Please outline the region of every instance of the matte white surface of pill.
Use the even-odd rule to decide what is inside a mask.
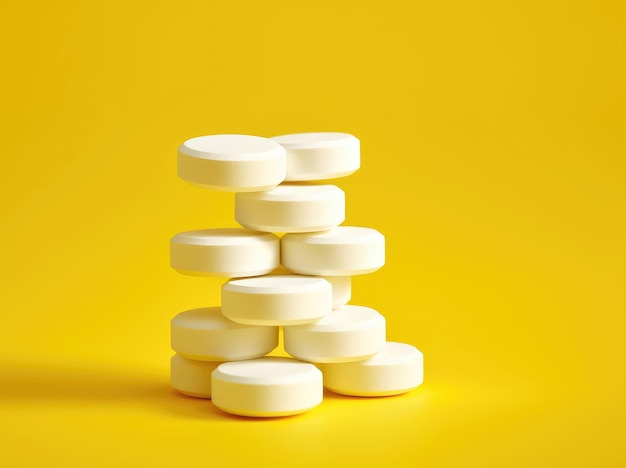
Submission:
[[[201,398],[211,398],[211,373],[223,362],[202,361],[198,361],[185,358],[177,354],[171,358],[170,377],[171,384],[173,388],[186,395]]]
[[[222,313],[231,320],[240,323],[256,325],[286,325],[308,323],[312,322],[331,313],[332,309],[332,288],[329,282],[321,278],[292,275],[269,275],[260,277],[239,279],[226,282],[222,287]]]
[[[268,326],[263,327],[236,323],[226,318],[221,312],[221,307],[206,307],[181,312],[171,320],[171,343],[172,349],[182,356],[191,359],[209,361],[225,361],[246,360],[261,357],[272,351],[278,344],[278,327]]]
[[[287,181],[303,181],[322,180],[347,176],[359,169],[360,165],[360,141],[352,135],[346,133],[332,132],[311,132],[277,136],[272,138],[287,150]]]
[[[288,269],[298,274],[326,276],[350,276],[374,272],[385,264],[385,239],[383,235],[374,229],[362,227],[346,226],[340,226],[328,231],[312,233],[297,233],[287,234],[281,238],[281,263]]]
[[[357,396],[385,396],[405,393],[421,385],[423,381],[423,356],[421,352],[411,345],[394,342],[388,342],[383,350],[368,359],[356,362],[340,363],[317,364],[324,376],[324,386],[334,392],[346,395]]]
[[[212,402],[220,409],[231,414],[258,417],[286,416],[305,412],[322,403],[323,393],[322,374],[314,365],[280,357],[267,357],[254,360],[224,363],[212,373]]]
[[[358,361],[368,358],[384,349],[386,341],[386,323],[384,317],[375,310],[367,307],[352,305],[347,305],[336,309],[329,315],[313,323],[302,325],[288,326],[284,327],[284,350],[296,359],[317,363]]]
[[[348,303],[351,298],[352,278],[349,276],[316,276],[326,280],[331,284],[332,292],[332,308],[335,309]],[[289,275],[295,274],[281,265],[269,274],[274,275]]]
[[[269,273],[279,265],[280,247],[279,238],[273,234],[257,232],[239,228],[201,230],[179,233],[170,240],[170,262],[172,267],[180,273],[197,276],[242,277],[263,275]]]
[[[286,173],[286,150],[276,142],[270,139],[256,136],[231,134],[194,137],[184,142],[178,149],[178,176],[193,184],[214,190],[227,191],[253,191],[266,190],[279,184],[284,180]]]
[[[260,231],[275,232],[310,232],[327,230],[336,227],[345,220],[345,192],[333,185],[300,185],[284,184],[267,191],[246,193],[237,193],[235,197],[235,218],[239,224],[247,228]]]

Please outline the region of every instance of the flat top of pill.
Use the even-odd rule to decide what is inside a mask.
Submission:
[[[270,276],[264,276],[232,280],[226,283],[229,291],[259,294],[291,293],[319,288],[322,284],[327,282],[322,278],[311,277],[292,275],[272,275]]]
[[[211,307],[199,308],[182,312],[175,316],[171,321],[172,325],[184,328],[189,328],[211,330],[215,330],[235,328],[246,327],[246,326],[234,322],[226,318],[221,312],[221,308],[219,306],[215,307]]]
[[[387,365],[393,362],[395,363],[405,361],[412,361],[417,356],[421,354],[421,352],[411,345],[397,342],[387,342],[385,348],[381,351],[365,361],[361,361],[361,365],[368,365],[372,366],[383,365]]]
[[[307,242],[311,243],[328,244],[344,243],[346,244],[357,243],[361,241],[365,241],[369,238],[382,236],[383,235],[376,230],[371,228],[351,226],[340,226],[330,230],[313,233],[293,233],[288,235],[287,239],[292,238],[296,239],[305,237]]]
[[[264,158],[268,152],[284,151],[277,142],[270,139],[256,136],[233,134],[224,134],[195,137],[186,141],[179,147],[179,151],[182,153],[205,159],[234,160],[247,160],[260,158]]]
[[[219,228],[217,229],[210,229],[189,231],[176,234],[172,239],[173,242],[177,242],[200,245],[230,245],[235,241],[239,244],[251,242],[257,242],[260,240],[272,240],[277,238],[273,233],[265,233],[239,228]]]
[[[307,201],[321,199],[325,199],[341,193],[343,191],[336,186],[332,185],[299,185],[283,184],[269,190],[261,192],[251,192],[238,194],[238,196],[247,196],[262,200],[273,201]]]
[[[374,321],[385,320],[380,313],[373,309],[368,307],[352,305],[346,305],[336,309],[330,314],[312,323],[301,325],[294,325],[294,327],[301,327],[311,331],[320,332],[329,332],[351,330],[358,329],[362,327],[368,327]]]
[[[358,141],[357,138],[350,134],[338,132],[307,132],[305,133],[297,133],[277,136],[270,138],[288,149],[302,149],[311,148],[334,147],[348,145]]]
[[[277,357],[266,357],[253,360],[228,362],[221,364],[218,368],[216,373],[223,380],[237,383],[257,385],[262,385],[285,384],[297,382],[310,377],[311,373],[317,373],[317,368],[311,364],[298,361],[289,358]]]

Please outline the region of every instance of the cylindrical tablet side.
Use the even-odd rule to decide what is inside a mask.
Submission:
[[[241,277],[256,276],[267,274],[278,266],[280,257],[280,239],[272,233],[263,233],[237,228],[224,228],[182,232],[173,237],[170,242],[170,261],[172,268],[180,273],[195,276]]]
[[[368,358],[384,349],[386,341],[386,323],[384,317],[373,309],[367,307],[351,305],[346,305],[335,310],[329,315],[313,323],[302,325],[284,326],[284,348],[287,353],[297,359],[304,361],[317,363],[358,361]]]
[[[321,276],[331,284],[333,297],[333,309],[336,309],[347,304],[350,301],[351,297],[352,280],[351,276]]]
[[[171,320],[171,347],[181,356],[190,359],[209,361],[227,361],[246,360],[261,357],[275,349],[278,344],[278,326],[267,326],[263,327],[236,323],[223,316],[220,307],[205,307],[182,312]]]
[[[271,138],[286,149],[286,181],[312,181],[343,177],[353,173],[360,168],[360,141],[351,134],[336,132],[309,132],[277,136]]]
[[[212,383],[213,403],[221,410],[232,414],[255,417],[270,417],[294,415],[308,411],[321,403],[323,396],[323,382],[321,372],[314,366],[287,358],[270,357],[249,361],[242,361],[234,363],[225,363],[217,368],[212,375]]]
[[[223,362],[202,361],[198,361],[185,358],[176,354],[171,358],[170,367],[170,381],[173,388],[186,395],[198,398],[211,398],[211,373]]]
[[[349,226],[340,226],[329,231],[314,233],[297,233],[287,234],[281,238],[281,263],[288,269],[298,274],[326,276],[350,276],[374,272],[385,264],[385,237],[375,229]]]
[[[364,396],[368,397],[396,395],[409,392],[423,383],[423,354],[414,347],[405,343],[388,342],[383,350],[366,360],[355,362],[318,364],[318,368],[323,372],[325,387],[336,393],[353,396]]]

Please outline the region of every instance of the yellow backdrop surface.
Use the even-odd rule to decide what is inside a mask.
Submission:
[[[6,1],[0,16],[1,47],[0,293],[0,457],[2,466],[426,466],[431,467],[624,466],[626,262],[626,3],[596,0],[564,1],[180,1],[176,2]],[[206,401],[183,397],[169,388],[169,320],[181,310],[218,304],[221,280],[184,277],[169,268],[169,239],[180,230],[234,226],[232,194],[214,193],[189,186],[176,177],[176,147],[186,139],[203,134],[241,133],[265,136],[302,131],[344,131],[358,136],[362,146],[362,170],[336,182],[347,194],[347,224],[374,227],[387,237],[387,264],[381,271],[354,279],[352,303],[374,307],[387,317],[389,339],[414,344],[425,354],[425,385],[404,396],[362,400],[328,394],[322,406],[301,416],[266,421],[226,416]]]

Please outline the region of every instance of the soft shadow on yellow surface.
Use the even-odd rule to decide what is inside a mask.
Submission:
[[[133,411],[147,414],[155,412],[179,417],[202,418],[217,417],[217,410],[205,400],[187,397],[180,394],[170,387],[167,374],[150,373],[140,369],[126,368],[117,368],[108,366],[64,365],[56,363],[45,366],[40,365],[11,363],[0,363],[0,399],[9,407],[17,409],[21,406],[35,405],[40,407],[53,406],[81,406],[101,405],[112,408],[132,407]]]
[[[181,462],[201,467],[200,444],[209,444],[212,460],[252,466],[262,462],[291,467],[294,457],[303,457],[302,466],[317,466],[324,463],[391,463],[395,466],[414,466],[418,461],[433,466],[486,465],[524,466],[539,457],[546,464],[566,462],[571,466],[586,466],[586,444],[605,447],[606,453],[595,460],[613,461],[620,438],[609,429],[590,426],[599,411],[621,411],[595,401],[593,396],[555,388],[544,388],[513,379],[478,378],[471,380],[430,381],[408,394],[379,398],[348,397],[325,391],[323,404],[306,414],[282,418],[248,418],[228,415],[215,408],[208,400],[187,397],[170,388],[166,369],[149,369],[136,364],[119,364],[77,361],[20,362],[15,360],[0,364],[0,405],[3,415],[3,435],[16,459],[26,466],[38,464],[43,452],[28,450],[29,445],[36,439],[41,449],[60,463],[82,463],[98,452],[98,466],[116,463],[126,454],[145,454],[140,458],[160,466]]]
[[[44,365],[40,364],[12,362],[0,362],[0,405],[16,410],[27,409],[30,404],[40,408],[64,406],[105,406],[112,408],[132,407],[134,412],[146,415],[156,412],[173,418],[218,419],[249,421],[277,421],[294,417],[274,418],[255,418],[241,417],[224,413],[212,405],[209,399],[194,398],[181,394],[170,386],[167,372],[150,372],[139,367],[118,367],[97,364],[89,366],[79,363],[63,363],[55,362]],[[333,400],[337,402],[380,401],[406,398],[406,395],[385,397],[373,399],[344,396],[325,390],[324,396],[325,404]],[[420,392],[418,400],[425,402],[432,391]]]

